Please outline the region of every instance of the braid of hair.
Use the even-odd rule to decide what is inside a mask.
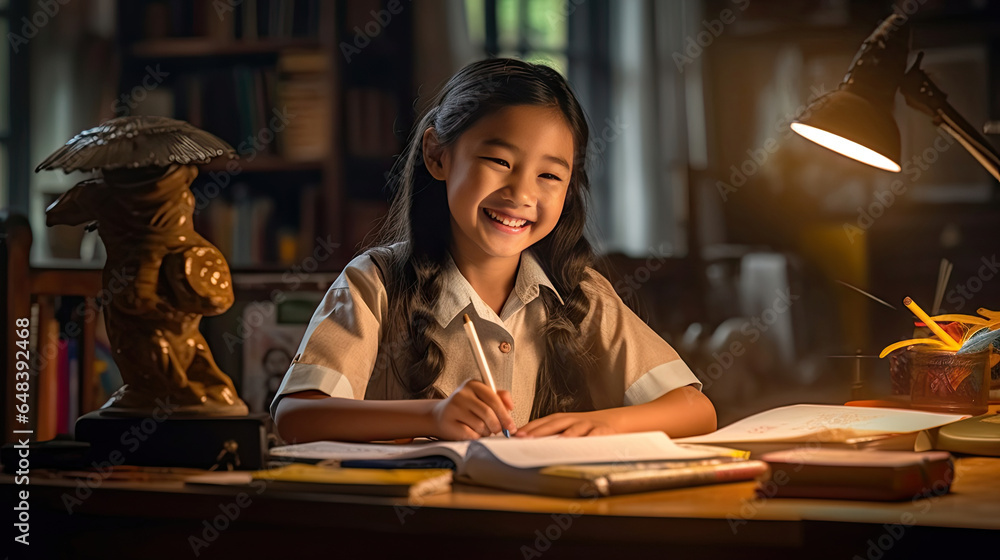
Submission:
[[[433,313],[433,305],[438,299],[443,287],[443,266],[428,259],[411,257],[411,264],[416,283],[409,302],[408,327],[409,336],[411,341],[410,350],[411,361],[405,375],[400,381],[402,386],[406,388],[411,398],[433,398],[436,393],[433,384],[444,369],[444,354],[438,343],[432,340],[432,336],[439,328]]]
[[[585,204],[579,194],[567,197],[558,228],[535,246],[540,261],[558,291],[566,295],[561,306],[555,295],[543,290],[548,319],[542,330],[545,341],[545,355],[539,369],[531,417],[536,418],[558,412],[593,410],[593,403],[587,383],[587,374],[595,369],[596,361],[589,348],[584,346],[580,326],[590,307],[590,301],[581,286],[587,267],[592,264],[593,252],[591,245],[583,235],[584,219],[580,208]]]

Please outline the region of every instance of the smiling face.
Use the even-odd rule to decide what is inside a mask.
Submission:
[[[432,129],[424,134],[425,162],[433,177],[446,182],[452,232],[452,252],[465,259],[480,260],[485,257],[516,258],[520,253],[550,233],[558,222],[569,187],[574,150],[572,133],[561,112],[555,107],[520,105],[506,108],[482,118],[469,128],[450,146],[440,148]]]

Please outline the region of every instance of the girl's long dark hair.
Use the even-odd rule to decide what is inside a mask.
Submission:
[[[393,375],[411,398],[437,397],[433,385],[445,366],[442,350],[430,337],[439,327],[433,316],[433,307],[442,290],[442,273],[451,239],[449,210],[445,182],[434,179],[424,165],[422,143],[424,131],[433,126],[440,144],[446,148],[479,119],[509,106],[530,105],[557,108],[564,116],[574,138],[573,168],[562,213],[554,230],[531,248],[563,299],[564,305],[548,290],[539,290],[549,318],[542,331],[546,348],[538,375],[531,419],[557,412],[593,410],[592,400],[586,380],[596,361],[581,342],[580,325],[591,303],[580,287],[586,268],[593,263],[594,251],[584,235],[589,184],[585,166],[589,131],[584,112],[566,82],[554,69],[513,59],[487,59],[466,66],[448,81],[415,127],[407,147],[394,168],[390,184],[393,202],[375,248],[391,265],[384,271],[389,302],[389,319],[383,330],[379,360],[388,361],[384,375]],[[408,240],[405,251],[392,259],[386,245]]]

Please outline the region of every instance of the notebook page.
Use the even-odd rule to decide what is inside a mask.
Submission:
[[[434,441],[406,444],[358,443],[327,441],[318,441],[309,443],[275,447],[270,452],[271,456],[290,459],[319,460],[367,460],[411,458],[438,455],[445,455],[460,464],[470,442],[460,441]]]
[[[771,409],[738,421],[709,434],[677,439],[683,443],[728,443],[751,442],[842,441],[846,439],[885,434],[910,433],[930,429],[968,417],[963,415],[934,413],[911,410],[828,405],[810,405],[800,404]]]
[[[555,465],[598,463],[621,463],[657,460],[686,460],[707,458],[717,456],[717,450],[699,448],[695,446],[681,447],[674,443],[662,432],[644,432],[637,433],[575,438],[553,436],[541,438],[490,438],[476,441],[472,444],[484,447],[502,462],[517,468],[531,468]]]

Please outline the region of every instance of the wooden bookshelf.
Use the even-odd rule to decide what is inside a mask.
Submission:
[[[320,160],[290,160],[276,155],[259,155],[253,159],[241,158],[234,160],[223,160],[217,159],[207,164],[200,166],[202,173],[213,171],[225,171],[230,161],[234,161],[243,171],[256,173],[263,172],[317,171],[322,170],[324,162]]]
[[[224,40],[196,37],[142,41],[129,48],[129,56],[138,59],[190,58],[199,58],[215,56],[235,56],[277,54],[288,49],[313,50],[323,47],[319,40],[306,38],[285,38],[254,40]]]
[[[230,142],[241,158],[204,165],[192,188],[197,201],[195,228],[224,252],[233,271],[282,272],[310,259],[320,239],[338,244],[335,255],[320,262],[320,271],[334,272],[350,259],[375,222],[387,212],[386,176],[414,121],[412,102],[416,95],[412,74],[413,39],[411,5],[394,3],[390,21],[378,21],[390,8],[388,0],[247,0],[223,4],[209,0],[139,0],[118,3],[118,29],[121,72],[115,114],[156,114],[185,120]],[[341,44],[355,44],[357,30],[377,24],[379,29],[360,52],[345,57]]]

